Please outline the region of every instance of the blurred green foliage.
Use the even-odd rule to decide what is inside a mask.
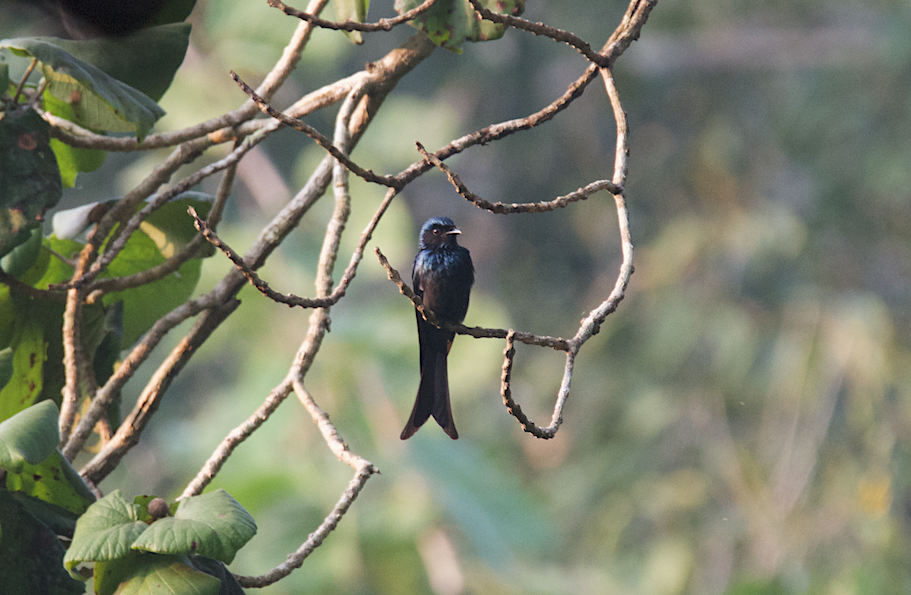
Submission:
[[[634,46],[616,64],[618,87],[630,120],[632,150],[628,188],[637,269],[626,299],[580,356],[563,427],[552,442],[531,439],[505,412],[498,396],[501,343],[458,337],[449,360],[453,408],[463,438],[454,444],[430,425],[407,444],[397,440],[417,386],[417,347],[412,310],[368,255],[346,299],[332,310],[332,328],[306,384],[351,447],[381,468],[336,530],[297,572],[265,593],[563,593],[686,594],[907,593],[911,590],[911,243],[911,76],[911,10],[905,1],[826,0],[816,3],[661,0]],[[611,289],[620,261],[613,200],[602,194],[560,212],[506,217],[490,215],[463,202],[438,172],[416,181],[388,212],[373,238],[401,272],[409,270],[419,224],[430,215],[449,215],[458,223],[479,271],[467,323],[566,336]],[[245,289],[241,308],[209,341],[173,387],[143,441],[101,489],[177,495],[227,432],[246,418],[283,376],[306,329],[307,313],[276,306]],[[378,172],[395,172],[415,159],[414,139],[431,149],[482,126],[529,114],[555,98],[586,65],[573,49],[511,30],[500,41],[466,46],[461,57],[440,50],[400,83],[352,157]],[[289,401],[268,427],[239,448],[216,480],[253,514],[261,530],[230,568],[240,574],[260,574],[283,561],[331,510],[352,473],[333,458],[302,408]],[[450,163],[474,192],[493,201],[545,200],[606,176],[612,170],[613,124],[603,90],[595,83],[566,113],[544,126],[459,156]],[[253,80],[273,64],[295,23],[262,2],[199,2],[193,14],[192,53],[161,102],[168,114],[159,126],[178,129],[241,104],[244,98],[225,74],[230,67]],[[286,130],[257,150],[257,166],[246,169],[219,234],[239,251],[305,179],[322,150]],[[275,99],[280,106],[377,58],[413,33],[404,27],[352,46],[341,33],[318,31],[289,87]],[[261,271],[276,290],[308,295],[329,205],[321,205]],[[528,2],[524,17],[574,31],[598,47],[626,8],[621,1]],[[561,354],[519,346],[513,393],[536,422],[549,418],[562,370]],[[161,152],[115,156],[64,193],[63,208],[120,194],[152,168]],[[354,182],[353,234],[358,233],[381,198],[381,190]],[[215,257],[204,262],[198,291],[205,291],[231,268]],[[17,12],[0,27],[20,26],[15,35],[45,34]],[[390,3],[374,2],[368,20],[392,15]],[[123,394],[128,408],[140,390],[136,383]],[[313,116],[312,122],[330,131],[328,116]]]

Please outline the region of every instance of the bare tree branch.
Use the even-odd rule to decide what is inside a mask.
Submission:
[[[215,476],[233,451],[239,445],[265,422],[289,394],[295,382],[299,382],[306,374],[315,358],[329,325],[328,307],[319,307],[311,313],[307,335],[301,345],[285,379],[273,389],[265,401],[252,416],[231,432],[216,449],[184,491],[181,498],[199,494]],[[318,274],[315,284],[318,297],[325,297],[331,287],[331,275],[338,247],[338,237],[343,229],[349,207],[346,189],[342,188],[336,196],[336,207],[333,217],[335,224],[328,226],[318,266]],[[348,126],[356,101],[361,95],[361,90],[353,90],[340,111],[336,131],[337,142],[341,151],[347,153],[352,139]],[[332,169],[347,171],[336,163]]]
[[[335,529],[363,488],[366,482],[377,470],[371,466],[366,466],[358,469],[348,486],[333,509],[316,530],[310,534],[305,542],[281,564],[266,574],[255,577],[235,575],[241,586],[249,588],[264,587],[274,583],[288,575],[294,570],[301,567],[305,560],[316,548],[320,546],[331,531]]]
[[[65,444],[70,435],[78,406],[82,399],[96,392],[94,376],[85,353],[82,338],[82,319],[84,292],[78,288],[72,288],[67,293],[63,320],[62,333],[64,357],[65,383],[63,388],[59,419],[60,445]],[[76,269],[77,274],[85,268],[90,250],[83,250]],[[75,453],[67,457],[70,462]]]
[[[535,23],[518,17],[493,12],[481,5],[479,0],[468,0],[476,11],[486,20],[530,32],[536,35],[548,37],[558,42],[562,42],[574,47],[589,60],[600,66],[609,67],[610,65],[606,57],[593,50],[589,44],[577,36],[567,31],[551,27],[539,22]]]
[[[274,583],[301,566],[306,558],[322,543],[325,538],[338,524],[362,489],[369,477],[379,471],[370,462],[352,453],[343,441],[325,413],[306,390],[302,382],[303,374],[298,374],[291,384],[296,394],[319,428],[327,444],[338,459],[355,469],[355,476],[334,508],[317,529],[309,535],[302,545],[281,564],[272,570],[258,577],[237,577],[241,585],[249,587],[259,587]],[[332,272],[337,258],[341,236],[350,213],[350,196],[347,183],[348,171],[340,162],[334,166],[334,191],[336,199],[335,210],[327,228],[315,283],[318,296],[325,296],[332,287]],[[341,153],[347,153],[351,143],[350,122],[357,103],[361,95],[360,91],[354,89],[345,102],[337,117],[334,143]],[[328,308],[317,308],[311,315],[311,330],[315,330],[318,335],[310,352],[314,355],[328,327]]]
[[[312,308],[308,329],[285,375],[252,414],[224,436],[181,495],[181,499],[199,494],[208,486],[238,446],[266,423],[293,391],[310,415],[332,453],[356,472],[331,512],[288,559],[259,577],[237,577],[244,587],[261,587],[274,583],[297,569],[342,519],[377,467],[351,450],[304,385],[330,325],[329,309],[346,294],[378,223],[396,196],[413,180],[435,167],[443,171],[461,196],[491,213],[540,213],[564,207],[602,190],[612,192],[619,222],[622,263],[611,295],[586,315],[572,339],[514,331],[441,323],[389,264],[378,247],[374,250],[388,276],[428,322],[456,333],[481,338],[506,339],[500,388],[505,406],[527,432],[544,439],[553,437],[562,423],[562,413],[569,396],[576,355],[623,299],[633,268],[633,249],[624,194],[628,152],[627,122],[609,68],[638,35],[656,0],[632,0],[622,21],[599,52],[572,33],[487,10],[475,0],[469,0],[483,18],[570,44],[592,62],[554,102],[525,117],[494,124],[458,138],[431,154],[418,142],[422,158],[394,176],[377,174],[350,159],[350,153],[385,98],[401,77],[433,52],[434,46],[422,32],[362,71],[310,93],[280,113],[269,103],[295,66],[314,26],[351,31],[387,31],[429,9],[435,0],[428,0],[407,14],[373,23],[333,23],[317,16],[328,0],[312,0],[304,13],[275,0],[268,3],[301,20],[284,53],[256,91],[232,74],[249,99],[238,109],[186,130],[147,136],[143,142],[100,136],[45,113],[56,137],[78,146],[126,151],[177,145],[169,157],[110,211],[95,228],[78,260],[70,282],[58,288],[67,290],[64,335],[66,382],[60,421],[63,453],[71,461],[80,451],[116,395],[167,333],[180,323],[198,315],[194,325],[153,374],[127,418],[80,473],[92,487],[106,477],[138,441],[170,385],[196,351],[239,305],[236,295],[247,281],[271,299],[293,306]],[[472,193],[443,161],[478,144],[486,144],[549,121],[579,97],[599,73],[602,77],[618,129],[612,180],[598,180],[556,199],[522,203],[490,202]],[[108,292],[136,286],[173,272],[194,253],[205,239],[220,249],[235,265],[212,290],[177,307],[155,323],[101,389],[95,386],[91,366],[80,342],[82,305]],[[251,148],[285,125],[305,133],[327,152],[308,182],[264,229],[243,257],[219,239],[214,229],[231,188],[235,167]],[[227,170],[216,203],[205,222],[191,209],[199,234],[179,254],[156,268],[119,279],[98,279],[146,217],[174,197],[222,170]],[[256,272],[328,188],[331,178],[335,202],[316,267],[315,298],[276,293]],[[514,399],[511,381],[517,342],[563,351],[567,358],[550,425],[542,428],[528,418]],[[348,186],[350,173],[388,189],[362,234],[337,285],[332,285],[352,207]],[[166,191],[160,190],[175,172],[213,146],[232,140],[236,143],[229,155],[191,174]],[[331,141],[299,118],[342,100]],[[75,423],[77,405],[86,397],[93,397],[82,419]],[[254,120],[257,109],[271,117]]]
[[[218,144],[238,139],[234,129],[241,124],[250,120],[258,112],[253,100],[248,100],[238,109],[183,130],[153,134],[146,137],[140,142],[134,137],[113,137],[97,134],[47,112],[42,112],[42,116],[52,124],[52,136],[74,147],[119,151],[148,150],[173,146],[205,137],[210,144]],[[312,32],[313,24],[301,22],[283,52],[281,57],[266,76],[256,92],[268,101],[274,93],[288,78],[297,64]],[[317,14],[323,10],[329,0],[312,0],[307,8],[308,13]],[[247,130],[238,136],[245,136],[254,130]]]
[[[634,270],[633,263],[633,247],[629,225],[629,218],[623,193],[614,194],[619,227],[623,260],[614,288],[608,298],[584,319],[573,341],[581,344],[597,333],[606,317],[615,310],[623,298],[631,276]],[[617,134],[614,173],[614,182],[621,187],[625,182],[627,172],[629,152],[627,122],[610,70],[602,69],[602,75],[613,110],[617,126]]]
[[[163,278],[175,272],[186,262],[196,255],[205,238],[200,234],[195,237],[178,252],[161,264],[129,276],[100,279],[92,284],[92,292],[87,298],[88,303],[97,299],[100,294],[109,293],[143,285]],[[221,183],[217,194],[206,221],[202,223],[210,230],[220,220],[223,209],[232,188],[237,166],[236,162],[226,169],[226,174]]]
[[[512,203],[490,202],[474,194],[463,184],[458,176],[447,166],[435,156],[427,152],[421,143],[417,142],[416,145],[419,152],[435,166],[445,173],[460,195],[480,208],[498,214],[535,213],[547,212],[565,207],[574,202],[587,199],[590,195],[604,188],[614,194],[622,193],[622,189],[610,181],[604,180],[593,182],[574,192],[549,201],[543,201],[531,203]]]
[[[66,295],[60,291],[42,290],[27,284],[9,274],[4,271],[0,270],[0,284],[7,285],[12,291],[21,293],[35,299],[62,302],[66,302]]]
[[[396,187],[396,179],[384,176],[380,176],[371,171],[360,167],[337,149],[329,139],[310,126],[298,119],[289,117],[273,108],[260,97],[237,75],[232,71],[231,76],[246,94],[253,99],[263,112],[274,118],[283,124],[304,133],[312,139],[351,171],[368,182],[372,182],[386,186]]]
[[[335,22],[322,19],[308,12],[304,12],[288,6],[279,0],[267,0],[270,7],[281,9],[285,14],[302,20],[325,29],[348,31],[374,32],[381,31],[389,31],[396,26],[411,20],[430,9],[437,0],[427,0],[413,9],[391,19],[384,18],[375,23],[361,23],[353,21]]]

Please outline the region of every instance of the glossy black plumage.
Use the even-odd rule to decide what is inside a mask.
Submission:
[[[436,217],[428,220],[420,231],[420,250],[415,259],[412,276],[415,293],[422,298],[425,307],[434,312],[440,319],[452,323],[461,323],[467,312],[471,287],[474,281],[474,269],[468,250],[458,245],[457,238],[461,232],[448,217]],[[411,415],[401,435],[402,440],[410,438],[431,415],[452,439],[458,438],[451,411],[448,384],[447,358],[455,333],[432,326],[416,310],[420,352],[420,385]]]

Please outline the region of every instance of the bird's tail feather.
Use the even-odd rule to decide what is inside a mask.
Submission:
[[[447,354],[438,354],[438,361],[434,371],[435,395],[432,414],[434,418],[447,435],[454,439],[458,439],[458,433],[455,427],[451,410],[450,398],[448,382]]]
[[[451,411],[448,386],[447,360],[446,353],[432,352],[428,360],[423,362],[421,378],[417,397],[410,417],[400,436],[402,440],[409,438],[432,416],[448,435],[453,439],[458,438]]]

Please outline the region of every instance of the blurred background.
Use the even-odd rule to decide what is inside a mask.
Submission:
[[[317,593],[559,594],[895,594],[911,592],[911,47],[911,3],[899,0],[744,1],[660,0],[638,40],[616,63],[616,79],[632,129],[628,189],[636,267],[626,299],[579,355],[563,427],[551,442],[531,438],[504,410],[498,392],[503,342],[459,337],[450,356],[450,383],[460,440],[453,443],[432,423],[404,444],[398,438],[418,386],[418,350],[412,309],[368,254],[346,299],[332,309],[332,328],[306,384],[352,449],[381,468],[336,530],[293,576],[263,591],[271,595]],[[410,271],[419,225],[431,215],[450,215],[460,227],[479,273],[466,323],[571,337],[581,318],[608,295],[621,256],[613,200],[606,192],[561,211],[539,215],[494,216],[465,203],[437,171],[411,185],[384,218],[373,239],[401,272]],[[278,306],[245,289],[241,308],[206,344],[169,393],[149,431],[101,489],[176,497],[227,432],[246,419],[284,375],[306,330],[308,312]],[[439,49],[399,84],[352,156],[365,167],[392,174],[416,160],[415,139],[431,150],[485,125],[527,115],[554,100],[587,65],[572,48],[512,30],[500,41],[466,45],[461,56]],[[292,396],[266,428],[239,448],[213,484],[227,490],[255,515],[260,532],[231,566],[239,574],[260,574],[282,562],[330,512],[352,473],[332,457],[306,413]],[[545,201],[611,174],[615,129],[602,85],[596,81],[570,109],[546,125],[458,156],[449,163],[474,192],[492,201]],[[191,49],[162,105],[169,112],[156,129],[179,129],[232,109],[245,99],[227,75],[229,68],[256,84],[277,58],[297,22],[257,1],[199,0],[192,16]],[[323,152],[300,134],[285,129],[246,158],[221,236],[240,252],[304,182]],[[404,26],[354,46],[340,33],[317,31],[294,78],[273,101],[279,107],[382,56],[414,32]],[[261,272],[278,291],[311,296],[315,261],[332,204],[327,200],[307,218]],[[599,48],[627,8],[619,0],[529,1],[524,17],[573,31]],[[514,395],[533,420],[548,423],[562,372],[562,354],[519,345],[514,376]],[[110,155],[104,166],[65,192],[63,208],[124,194],[167,153]],[[26,3],[3,4],[0,37],[59,34],[58,26]],[[382,197],[382,189],[357,182],[347,254]],[[205,263],[198,292],[206,292],[230,267],[216,256]],[[391,1],[373,2],[369,20],[392,15]],[[335,112],[307,119],[328,133]],[[124,394],[126,408],[142,389],[137,381]]]

